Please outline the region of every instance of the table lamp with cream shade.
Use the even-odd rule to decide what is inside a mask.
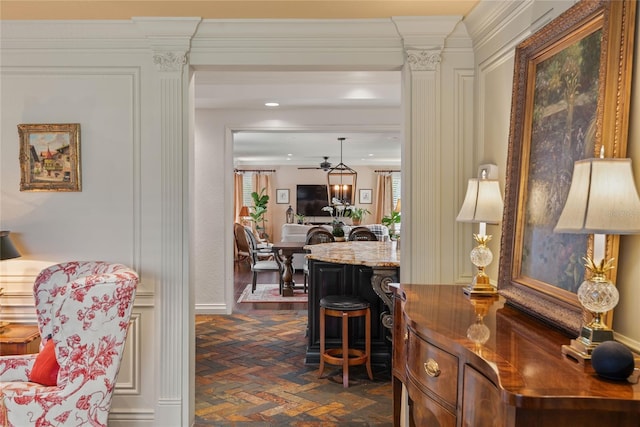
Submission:
[[[0,231],[0,260],[6,260],[20,257],[21,255],[18,251],[13,244],[9,235],[11,233],[8,231]],[[0,331],[9,323],[0,321]],[[3,290],[4,289],[0,288],[0,296],[4,295],[3,294]],[[0,310],[1,312],[1,305]]]
[[[634,180],[630,158],[605,158],[601,157],[575,161],[572,180],[566,202],[554,231],[559,233],[594,234],[593,257],[584,257],[586,269],[591,270],[591,277],[583,281],[577,292],[578,299],[581,305],[593,315],[593,319],[587,324],[583,326],[579,337],[571,342],[571,346],[563,346],[562,353],[585,360],[589,359],[592,351],[599,343],[613,339],[613,330],[604,323],[603,316],[618,304],[619,294],[616,288],[607,277],[607,273],[612,267],[613,259],[605,260],[606,234],[640,234],[640,201]]]
[[[469,178],[467,190],[464,201],[456,220],[460,222],[479,223],[479,232],[473,235],[478,245],[472,249],[470,256],[472,262],[478,270],[471,284],[463,289],[466,294],[473,295],[493,295],[497,293],[496,288],[490,284],[489,277],[485,274],[485,269],[493,259],[493,254],[487,245],[492,236],[486,234],[486,224],[497,224],[502,220],[503,202],[498,181],[493,179],[487,179],[486,171],[482,171],[481,179]]]

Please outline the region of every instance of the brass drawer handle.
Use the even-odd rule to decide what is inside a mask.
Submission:
[[[434,360],[430,358],[424,363],[424,369],[427,375],[431,377],[437,377],[439,376],[441,372],[438,363]]]

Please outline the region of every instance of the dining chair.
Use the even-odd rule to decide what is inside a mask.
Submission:
[[[252,293],[256,291],[258,273],[265,272],[278,272],[280,293],[282,292],[283,282],[283,265],[281,260],[277,253],[274,253],[270,248],[268,254],[265,249],[259,249],[257,241],[251,231],[245,228],[245,233],[247,241],[249,245],[252,275]],[[264,259],[264,255],[269,255],[270,259]]]
[[[308,230],[305,241],[307,245],[335,242],[335,238],[331,232],[325,228],[321,226],[316,226]]]
[[[359,226],[352,229],[349,234],[348,241],[378,241],[376,234],[368,228],[363,226]]]
[[[245,226],[239,223],[234,223],[234,233],[236,248],[236,260],[240,262],[246,261],[250,261],[250,257],[251,257],[249,244],[246,237],[245,232]]]
[[[320,226],[310,228],[305,239],[306,245],[312,245],[326,243],[330,243],[335,242],[335,238],[331,232],[325,228]],[[304,266],[303,267],[304,285],[303,285],[305,294],[307,292],[308,282],[308,276],[309,272],[307,259],[305,258]]]
[[[237,252],[239,261],[250,260],[251,256],[249,242],[246,233],[250,233],[256,246],[258,251],[257,255],[260,260],[273,259],[273,253],[271,250],[271,245],[267,243],[259,243],[255,237],[255,236],[250,228],[238,223],[234,223],[234,234],[236,242]]]

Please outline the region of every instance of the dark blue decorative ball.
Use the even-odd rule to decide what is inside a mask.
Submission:
[[[607,341],[598,345],[593,351],[591,357],[591,364],[597,374],[604,378],[614,380],[625,380],[633,373],[634,367],[634,358],[632,352],[625,346],[615,341]]]

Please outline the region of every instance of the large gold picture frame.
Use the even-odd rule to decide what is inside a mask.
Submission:
[[[21,176],[20,191],[81,191],[80,158],[80,124],[18,124],[18,130],[20,141],[20,159]]]
[[[498,287],[509,303],[575,336],[580,329],[583,315],[575,292],[584,279],[583,256],[593,253],[592,236],[561,234],[552,232],[566,200],[575,160],[597,157],[603,148],[605,157],[626,157],[636,6],[635,1],[582,1],[576,4],[533,35],[518,45],[516,51],[505,191],[505,208],[503,222]],[[608,235],[605,257],[617,257],[619,238]]]

